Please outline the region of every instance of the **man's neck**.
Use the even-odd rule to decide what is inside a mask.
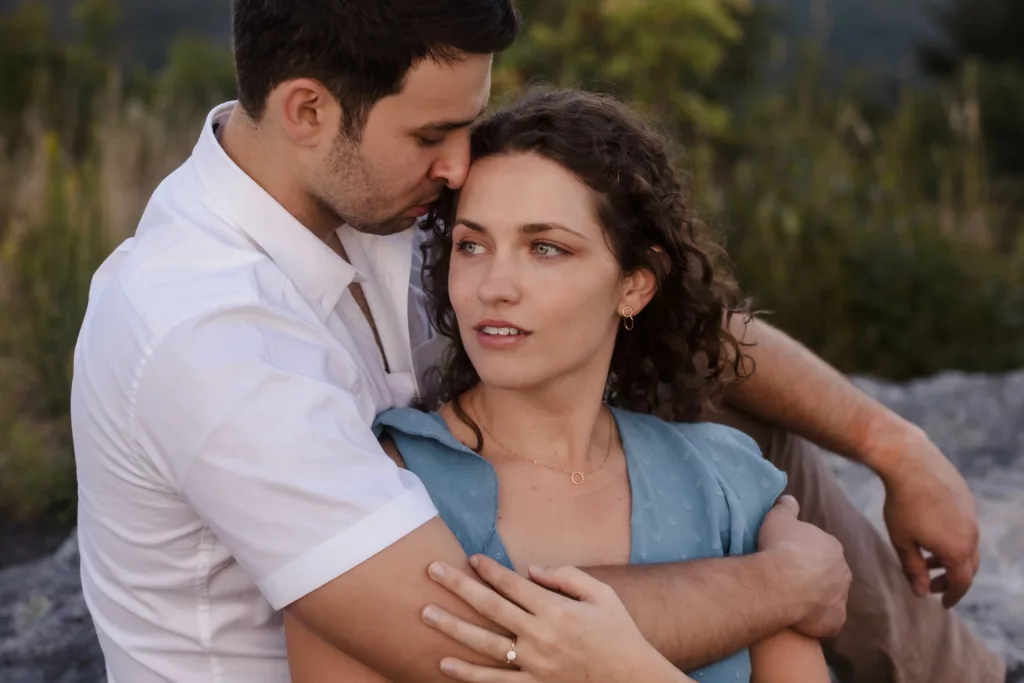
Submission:
[[[248,117],[237,104],[219,131],[218,139],[227,156],[248,176],[303,225],[326,243],[331,237],[338,226],[337,219],[327,214],[297,180],[302,177],[293,164],[287,163],[291,156],[284,150],[279,149],[282,143],[273,139],[271,135]]]
[[[328,215],[318,207],[316,201],[294,181],[300,175],[280,159],[288,159],[287,155],[277,151],[273,140],[266,134],[242,111],[240,106],[236,106],[225,123],[218,131],[218,139],[225,152],[235,164],[294,217],[329,247],[344,261],[350,262],[346,251],[337,233],[338,223],[336,218]],[[381,340],[369,306],[361,287],[354,282],[349,288],[356,302],[372,330],[386,368],[388,364]]]

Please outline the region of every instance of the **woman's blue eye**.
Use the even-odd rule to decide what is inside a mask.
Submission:
[[[544,242],[539,242],[534,245],[534,251],[539,255],[545,257],[552,257],[569,254],[566,250],[552,244]]]
[[[480,252],[476,248],[482,249],[482,245],[476,242],[469,240],[461,240],[456,246],[456,251],[470,255],[475,255]]]

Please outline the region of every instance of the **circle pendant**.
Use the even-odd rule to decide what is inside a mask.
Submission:
[[[571,476],[571,480],[573,484],[578,485],[582,484],[585,480],[585,475],[580,472],[573,472]]]

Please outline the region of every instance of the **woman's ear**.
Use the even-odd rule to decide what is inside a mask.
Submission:
[[[632,309],[633,315],[637,315],[643,310],[653,297],[657,290],[657,279],[654,273],[648,268],[640,268],[626,276],[619,304],[619,310],[626,308]]]

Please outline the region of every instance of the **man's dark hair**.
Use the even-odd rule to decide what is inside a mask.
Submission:
[[[513,0],[233,0],[234,49],[239,103],[253,120],[262,118],[269,93],[280,84],[294,78],[313,78],[322,83],[340,103],[344,113],[346,133],[358,136],[374,103],[401,90],[407,71],[417,62],[426,58],[451,62],[466,54],[482,55],[500,52],[513,43],[520,25]]]

